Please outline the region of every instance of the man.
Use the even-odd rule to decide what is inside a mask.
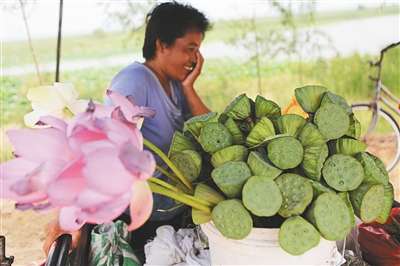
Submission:
[[[182,130],[184,120],[192,116],[199,115],[210,112],[195,91],[194,84],[201,72],[203,62],[203,58],[199,50],[206,31],[210,28],[209,22],[205,16],[193,7],[174,2],[160,3],[148,14],[143,49],[144,63],[135,62],[122,69],[113,79],[110,85],[110,89],[118,92],[123,95],[132,96],[137,105],[150,107],[156,110],[155,118],[145,118],[141,131],[144,137],[167,153],[173,134],[175,130]],[[139,254],[139,258],[143,256],[143,246],[148,239],[154,236],[157,227],[164,224],[170,224],[176,227],[180,226],[182,208],[175,208],[173,200],[154,193],[154,203],[152,216],[146,224],[134,232],[132,243]],[[58,224],[54,222],[50,229],[50,234],[43,249],[47,252],[53,240],[62,233],[54,228]],[[156,163],[162,163],[158,159]]]

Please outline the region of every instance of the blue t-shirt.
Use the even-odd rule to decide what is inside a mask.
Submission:
[[[182,92],[180,81],[170,81],[171,93],[171,98],[167,95],[155,74],[146,66],[138,62],[134,62],[123,69],[112,79],[109,89],[120,93],[125,96],[132,96],[136,105],[150,107],[156,111],[154,118],[145,118],[141,130],[144,137],[158,147],[167,154],[175,130],[182,130],[184,121],[191,116],[186,100]],[[183,209],[181,208],[175,208],[176,204],[174,200],[154,193],[154,202],[151,220],[166,220],[171,219]],[[153,175],[165,179],[158,171]],[[163,165],[160,158],[156,157],[157,163]]]

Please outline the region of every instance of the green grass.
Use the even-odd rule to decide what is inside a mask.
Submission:
[[[72,36],[63,38],[62,47],[62,60],[97,58],[132,53],[140,53],[144,34],[142,29],[132,36],[132,38],[128,38],[128,33],[124,32],[118,32],[108,33],[97,30],[92,34],[81,36]],[[394,6],[389,6],[382,8],[374,8],[346,11],[325,12],[316,14],[315,23],[319,25],[337,21],[354,19],[377,16],[390,15],[399,13],[399,5]],[[33,64],[32,56],[26,41],[20,41],[16,42],[3,42],[3,58],[2,63],[4,68],[14,66],[29,64]],[[219,21],[215,22],[211,31],[207,33],[205,42],[223,41],[227,42],[237,35],[238,25],[244,25],[248,20],[244,19],[239,20]],[[35,39],[33,43],[39,63],[54,62],[56,57],[56,37],[44,39]],[[261,34],[271,28],[279,25],[279,21],[275,18],[267,17],[257,19],[256,24]],[[298,26],[307,26],[307,20],[303,15],[296,18]]]
[[[62,40],[62,60],[80,59],[89,58],[96,58],[121,54],[133,53],[139,51],[142,40],[137,34],[132,38],[128,38],[127,34],[122,32],[112,33],[104,33],[97,31],[97,32],[89,35],[64,37]],[[3,43],[3,67],[7,67],[28,64],[33,64],[33,60],[29,48],[27,41],[20,41],[16,42],[7,42]],[[43,63],[48,62],[52,62],[56,60],[56,38],[47,39],[37,39],[33,40],[33,44],[38,62]]]

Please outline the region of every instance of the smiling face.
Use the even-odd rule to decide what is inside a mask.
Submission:
[[[183,37],[177,38],[173,44],[169,46],[161,43],[157,44],[157,49],[156,56],[160,60],[158,60],[165,75],[170,79],[178,80],[183,81],[187,75],[191,72],[196,62],[196,54],[200,47],[203,38],[203,34],[199,32],[193,31],[188,31]]]

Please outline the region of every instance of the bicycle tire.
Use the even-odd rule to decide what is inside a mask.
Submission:
[[[395,155],[391,162],[386,166],[387,171],[389,172],[393,170],[399,162],[400,160],[400,127],[399,125],[390,113],[389,113],[383,109],[380,108],[377,115],[383,118],[389,123],[392,128],[393,132],[395,133],[395,137],[397,144],[396,146]],[[352,110],[367,111],[371,110],[372,108],[371,104],[367,103],[361,103],[359,104],[353,104],[352,106]]]

